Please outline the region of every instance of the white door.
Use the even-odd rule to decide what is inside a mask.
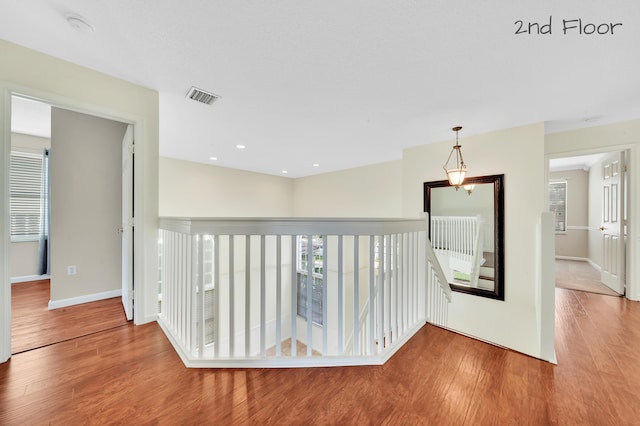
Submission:
[[[622,177],[624,170],[624,153],[618,152],[609,156],[603,161],[602,178],[602,217],[601,226],[603,250],[603,261],[601,279],[604,284],[620,294],[624,294],[624,263],[625,259],[624,246],[623,221],[625,216],[623,212],[624,200],[624,181]]]
[[[134,142],[133,137],[133,126],[129,125],[125,133],[122,144],[122,226],[121,230],[122,238],[122,303],[128,320],[133,319],[133,213],[133,146]]]

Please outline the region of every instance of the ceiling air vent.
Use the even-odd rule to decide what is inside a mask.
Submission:
[[[192,86],[187,94],[187,98],[191,99],[195,101],[209,105],[212,105],[220,96],[197,88]]]

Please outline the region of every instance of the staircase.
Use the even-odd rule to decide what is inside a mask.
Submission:
[[[486,261],[480,266],[480,270],[478,280],[478,288],[484,289],[492,291],[495,289],[495,274],[494,253],[484,252],[483,257]]]

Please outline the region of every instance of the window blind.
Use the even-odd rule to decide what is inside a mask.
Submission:
[[[35,240],[39,238],[40,228],[42,175],[42,155],[13,151],[10,155],[10,230],[12,241],[22,241]]]
[[[566,232],[566,210],[567,188],[567,181],[561,182],[553,182],[549,183],[549,210],[555,214],[555,232]]]

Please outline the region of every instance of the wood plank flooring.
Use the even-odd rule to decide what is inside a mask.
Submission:
[[[284,340],[281,344],[281,352],[282,356],[290,356],[292,352],[291,342],[292,344],[291,338],[289,338]],[[307,348],[306,344],[296,339],[296,354],[299,356],[306,356]],[[276,347],[274,346],[267,349],[265,354],[268,356],[276,356]],[[321,353],[315,350],[312,350],[312,356],[321,356]]]
[[[50,280],[40,280],[12,285],[12,353],[17,353],[119,326],[125,325],[127,322],[120,298],[114,298],[52,310],[47,309],[50,296]]]
[[[171,425],[220,424],[316,424],[551,425],[624,425],[640,423],[640,364],[637,360],[640,348],[640,303],[596,294],[557,289],[556,343],[558,362],[557,366],[511,351],[499,348],[429,325],[422,328],[413,339],[383,366],[304,369],[186,369],[156,324],[122,327],[16,355],[7,363],[0,365],[0,425],[46,424],[149,424]]]

